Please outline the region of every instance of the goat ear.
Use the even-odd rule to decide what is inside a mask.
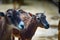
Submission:
[[[0,12],[0,16],[4,17],[6,15],[2,12]]]
[[[29,14],[32,18],[32,14],[30,13]]]

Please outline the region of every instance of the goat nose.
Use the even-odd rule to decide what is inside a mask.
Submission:
[[[24,25],[19,25],[23,28],[21,29],[24,29]]]
[[[48,23],[45,27],[45,29],[48,29],[49,28],[49,24]]]

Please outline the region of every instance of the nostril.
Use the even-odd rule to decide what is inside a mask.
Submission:
[[[47,28],[49,28],[49,24],[48,23]]]
[[[47,26],[49,27],[49,23]]]
[[[46,27],[45,25],[45,29],[48,29],[49,28],[49,24],[48,23]]]
[[[24,29],[24,25],[19,25],[23,28],[21,29]]]

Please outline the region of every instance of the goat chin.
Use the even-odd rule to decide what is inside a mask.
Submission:
[[[12,24],[11,25],[7,24],[8,26],[8,30],[16,29],[20,31],[20,29]]]

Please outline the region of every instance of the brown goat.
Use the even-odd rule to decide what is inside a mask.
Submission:
[[[13,34],[12,36],[13,36],[13,40],[14,40],[14,36],[15,36],[19,38],[19,40],[31,40],[37,28],[37,27],[43,27],[44,28],[44,24],[42,22],[41,23],[38,23],[36,16],[33,17],[30,17],[28,16],[26,17],[25,13],[22,13],[21,16],[20,16],[22,20],[24,20],[25,23],[26,25],[26,28],[21,31],[16,29],[13,29],[12,35]],[[30,18],[28,19],[28,18]],[[22,17],[21,16],[22,16]],[[25,18],[26,18],[26,19]],[[24,19],[25,19],[25,20]],[[43,21],[43,20],[42,21]]]
[[[41,27],[48,29],[49,28],[49,26],[45,18],[45,15],[42,14],[39,14],[37,16],[34,15],[34,16],[31,17],[31,16],[28,15],[27,13],[22,13],[22,14],[20,14],[20,18],[21,18],[21,20],[23,20],[25,24],[25,28],[23,30],[21,30],[18,27],[14,26],[15,25],[10,23],[9,18],[6,16],[3,17],[2,21],[0,21],[0,22],[3,22],[4,25],[3,26],[0,26],[1,28],[0,29],[2,29],[2,30],[0,30],[1,33],[0,33],[0,40],[14,40],[14,36],[16,36],[19,37],[19,40],[21,39],[21,40],[31,40],[38,26]],[[2,29],[2,27],[4,28]],[[1,25],[2,23],[0,24]],[[3,20],[3,19],[5,19]],[[1,19],[0,19],[1,20]]]

